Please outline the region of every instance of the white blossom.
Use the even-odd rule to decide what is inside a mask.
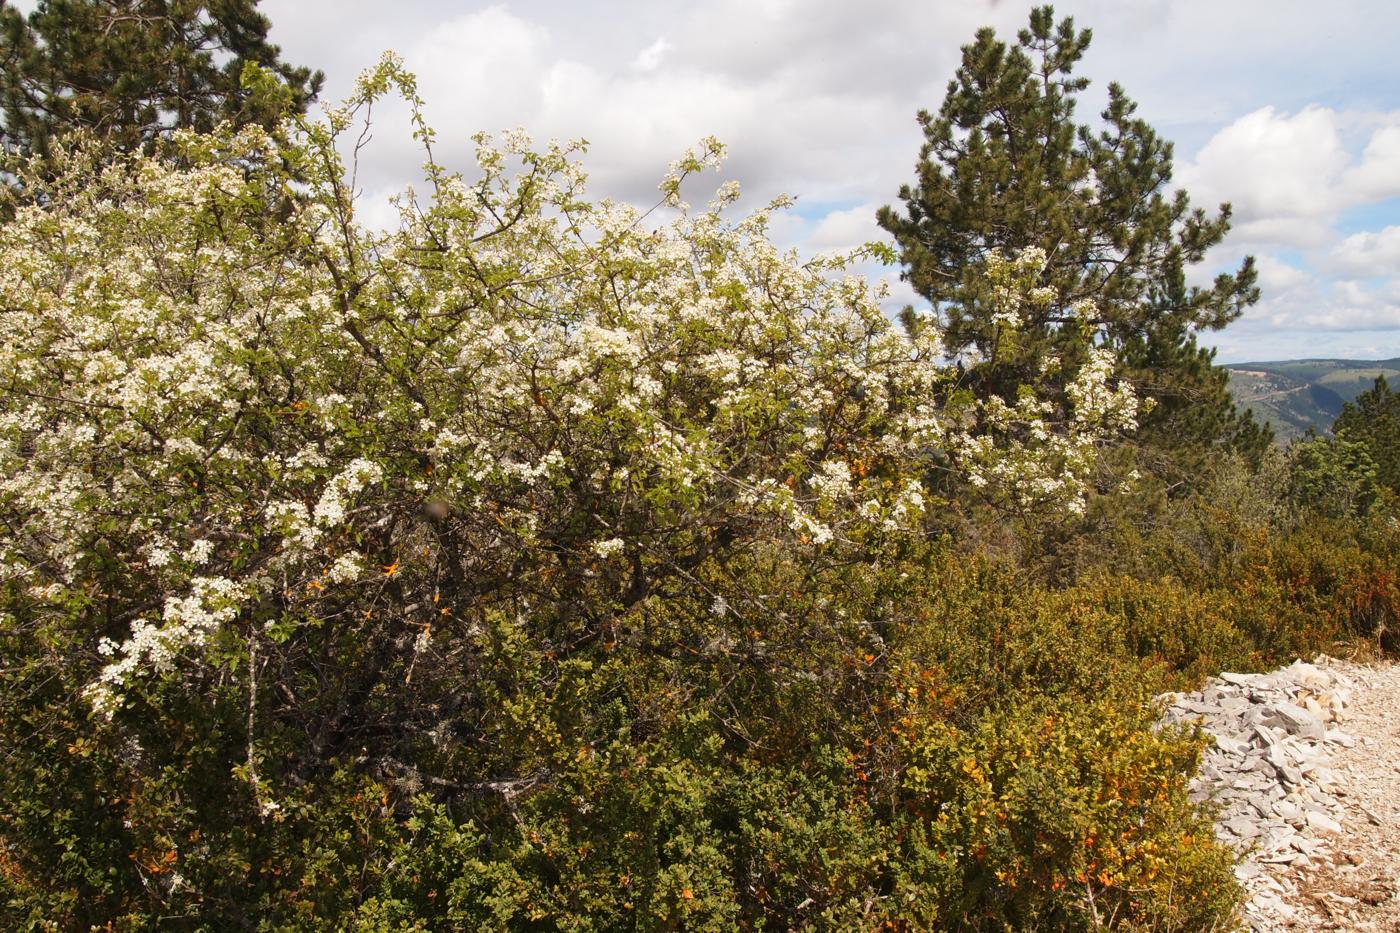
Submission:
[[[349,583],[358,579],[364,570],[364,557],[356,551],[347,551],[336,558],[327,572],[327,577],[334,583]]]
[[[593,550],[595,554],[606,559],[616,556],[625,550],[625,542],[620,538],[611,538],[596,542],[593,546]]]
[[[395,228],[367,230],[344,200],[345,174],[336,139],[388,85],[413,86],[391,58],[323,125],[288,124],[286,141],[255,127],[179,137],[182,159],[134,159],[96,172],[79,158],[58,179],[28,178],[37,193],[8,220],[0,244],[0,368],[10,380],[0,406],[0,563],[48,613],[61,613],[64,593],[99,593],[114,580],[89,559],[97,541],[153,591],[114,623],[126,637],[90,636],[107,665],[88,693],[100,711],[115,711],[133,680],[229,662],[222,630],[265,638],[267,620],[244,606],[276,607],[279,619],[320,619],[329,594],[353,607],[380,573],[360,549],[386,549],[396,584],[409,591],[442,560],[496,562],[537,581],[558,565],[589,566],[600,587],[616,576],[592,565],[641,548],[665,561],[669,538],[718,539],[721,525],[773,548],[828,548],[848,556],[871,536],[920,535],[931,501],[918,479],[951,463],[979,495],[1024,507],[1082,511],[1098,448],[1145,410],[1100,348],[1068,380],[1068,405],[1032,394],[968,401],[956,395],[936,319],[907,334],[883,313],[879,288],[853,273],[862,253],[804,258],[774,245],[767,230],[783,199],[737,220],[727,215],[739,188],[724,184],[707,210],[685,209],[681,189],[723,159],[723,146],[707,139],[674,164],[659,197],[679,210],[646,214],[627,204],[587,202],[577,150],[555,144],[536,152],[522,131],[475,137],[480,175],[459,176],[438,167],[431,193],[401,192]],[[1057,300],[1039,283],[1044,253],[988,257],[983,282],[999,328],[1015,329],[1031,310]],[[252,221],[272,191],[302,192],[278,237]],[[467,553],[438,553],[444,522]]]

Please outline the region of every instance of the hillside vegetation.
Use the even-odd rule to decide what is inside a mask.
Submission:
[[[1371,388],[1378,375],[1394,381],[1400,378],[1400,359],[1380,360],[1337,360],[1333,359],[1242,363],[1228,365],[1230,391],[1237,403],[1274,429],[1276,441],[1285,443],[1311,432],[1319,434],[1327,433],[1347,402],[1354,401],[1359,394]]]

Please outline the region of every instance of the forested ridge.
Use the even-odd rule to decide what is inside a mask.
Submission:
[[[472,166],[438,163],[428,125],[413,75],[390,53],[358,79],[351,98],[313,115],[320,74],[283,62],[253,1],[54,0],[26,16],[0,3],[0,176],[0,928],[22,930],[1207,930],[1229,928],[1240,901],[1234,861],[1187,787],[1207,739],[1188,726],[1160,726],[1160,692],[1193,689],[1220,670],[1261,670],[1324,651],[1374,657],[1400,648],[1400,403],[1383,377],[1343,409],[1329,434],[1282,445],[1234,401],[1202,333],[1227,327],[1261,296],[1251,258],[1197,287],[1186,276],[1230,230],[1229,204],[1202,209],[1171,184],[1173,152],[1117,84],[1096,120],[1075,114],[1088,82],[1075,71],[1093,35],[1045,6],[1012,38],[981,30],[967,46],[905,184],[877,217],[893,241],[811,258],[775,245],[771,227],[789,199],[740,214],[737,183],[710,184],[726,147],[707,138],[659,174],[655,204],[634,206],[589,195],[586,145],[478,133]],[[376,101],[406,99],[427,174],[386,229],[362,223],[346,161]],[[872,261],[897,265],[926,305],[892,314],[886,291],[860,274]]]

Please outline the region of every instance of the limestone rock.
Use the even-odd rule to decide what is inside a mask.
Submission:
[[[1197,724],[1215,743],[1204,755],[1188,790],[1191,800],[1217,806],[1216,832],[1222,842],[1241,854],[1235,873],[1248,894],[1244,919],[1252,930],[1275,929],[1294,914],[1286,899],[1296,893],[1289,874],[1311,864],[1329,861],[1328,838],[1342,832],[1343,807],[1336,797],[1343,792],[1330,765],[1329,749],[1355,747],[1356,740],[1334,725],[1344,718],[1352,684],[1320,659],[1314,663],[1299,662],[1267,674],[1225,672],[1198,691],[1163,695],[1162,724]]]

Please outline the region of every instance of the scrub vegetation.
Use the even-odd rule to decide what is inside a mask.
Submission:
[[[1171,153],[1115,88],[1101,136],[1073,124],[1073,69],[1090,36],[1042,8],[1012,45],[979,33],[930,129],[917,180],[881,218],[897,242],[811,259],[774,246],[767,229],[785,201],[736,217],[733,182],[691,207],[724,147],[707,139],[664,174],[651,210],[589,198],[583,146],[480,135],[469,171],[438,165],[412,78],[392,55],[363,75],[350,101],[311,119],[312,75],[249,55],[232,103],[148,135],[84,125],[9,135],[0,273],[0,908],[11,930],[1209,930],[1229,927],[1238,899],[1231,857],[1185,789],[1204,739],[1157,723],[1153,696],[1223,669],[1259,668],[1320,651],[1393,651],[1400,587],[1395,399],[1383,381],[1343,412],[1335,434],[1282,449],[1233,405],[1197,331],[1226,325],[1256,296],[1251,262],[1197,290],[1182,275],[1228,228],[1228,208],[1209,217],[1169,190]],[[359,224],[344,153],[374,101],[407,98],[428,174],[387,231]],[[858,265],[900,261],[933,310],[892,316]],[[111,3],[42,4],[33,18]]]

